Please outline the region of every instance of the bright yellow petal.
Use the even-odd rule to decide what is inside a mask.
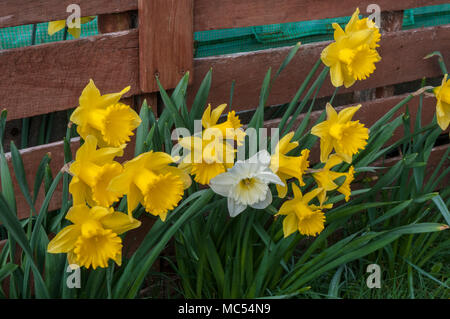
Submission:
[[[333,27],[335,31],[334,32],[334,37],[335,41],[339,41],[341,39],[345,36],[345,32],[344,31],[338,23],[332,23],[332,27]]]
[[[335,154],[332,154],[328,159],[325,164],[324,169],[328,170],[332,168],[337,165],[342,163],[342,158]]]
[[[140,189],[133,183],[129,186],[129,190],[127,193],[127,203],[128,215],[132,217],[132,213],[141,202],[143,202],[144,198]]]
[[[48,253],[66,253],[74,249],[75,243],[80,235],[80,230],[79,226],[75,225],[71,225],[62,229],[49,243],[47,249]]]
[[[319,193],[323,192],[323,189],[321,188],[317,188],[303,195],[302,201],[306,204],[310,204],[308,203],[313,199],[318,196]]]
[[[324,137],[320,139],[320,161],[322,162],[326,162],[333,148],[333,144],[331,138],[327,137]]]
[[[277,193],[279,198],[284,198],[287,194],[288,189],[287,184],[285,179],[282,179],[280,178],[284,184],[285,185],[276,184]]]
[[[326,105],[327,121],[330,121],[328,122],[333,123],[337,121],[338,119],[338,114],[330,103],[327,103]]]
[[[292,185],[293,192],[294,194],[294,198],[299,200],[301,200],[303,197],[302,193],[298,186],[294,183],[290,184]]]
[[[48,27],[48,34],[51,36],[55,34],[57,32],[65,28],[66,22],[65,20],[58,20],[60,21],[55,21],[49,22]]]
[[[70,33],[75,39],[76,37],[76,39],[80,37],[81,33],[81,28],[68,28],[68,33]]]
[[[345,28],[345,32],[352,32],[357,31],[356,26],[356,24],[359,19],[359,15],[360,13],[359,8],[356,8],[356,9],[352,15],[351,18],[347,24]]]
[[[330,67],[330,76],[333,86],[338,87],[342,86],[344,81],[344,78],[341,67],[341,63],[337,62],[339,63],[336,63]]]
[[[100,92],[91,78],[89,82],[87,85],[83,90],[79,100],[80,107],[95,108],[98,100],[101,96]],[[71,119],[73,122],[72,118]]]
[[[361,108],[361,104],[358,105],[353,107],[348,107],[340,111],[338,115],[338,122],[341,123],[345,123],[352,120],[352,118],[357,111]]]
[[[112,179],[120,175],[122,171],[122,166],[116,162],[111,163],[103,165],[98,172],[95,182],[92,186],[92,195],[93,199],[97,204],[101,206],[108,207],[118,200],[122,193],[112,191],[107,188]]]
[[[80,225],[86,221],[92,218],[91,216],[89,207],[86,206],[86,204],[84,204],[80,205],[72,206],[67,213],[65,218],[70,221],[74,224],[78,224]]]
[[[436,110],[437,122],[439,126],[440,126],[442,130],[446,130],[450,124],[450,104],[444,102],[440,100],[437,101]]]
[[[227,106],[226,104],[222,104],[217,107],[213,110],[211,112],[211,105],[209,104],[207,108],[204,112],[202,118],[202,124],[204,128],[208,128],[213,126],[216,125],[222,113],[226,107]]]
[[[295,214],[290,214],[286,216],[283,221],[283,230],[284,236],[285,238],[297,231],[297,225],[298,221]]]
[[[137,228],[141,225],[140,221],[130,217],[129,215],[116,211],[104,217],[100,221],[104,228],[110,229],[115,233],[119,235],[130,230]]]
[[[92,192],[90,187],[76,176],[74,176],[71,181],[69,185],[69,191],[72,195],[73,199],[73,204],[74,206],[79,205],[84,205],[87,203],[90,205],[95,205],[95,203],[92,197]]]
[[[276,153],[279,152],[279,153],[284,155],[286,154],[298,146],[298,142],[297,141],[291,142],[295,132],[292,131],[285,135],[279,142],[276,148]]]

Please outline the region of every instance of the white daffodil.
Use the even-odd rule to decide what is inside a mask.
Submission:
[[[231,169],[224,173],[218,175],[210,180],[210,187],[216,193],[228,198],[228,209],[231,217],[235,217],[243,211],[249,206],[256,209],[265,209],[272,201],[272,195],[268,184],[273,183],[284,185],[278,176],[272,172],[269,166],[271,161],[271,155],[265,150],[259,152],[247,160],[243,161],[237,161]]]

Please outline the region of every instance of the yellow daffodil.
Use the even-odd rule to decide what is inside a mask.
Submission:
[[[335,41],[326,47],[321,54],[321,59],[324,64],[330,68],[330,75],[332,84],[336,87],[344,85],[348,88],[354,84],[356,80],[363,80],[370,76],[376,68],[375,63],[380,61],[381,58],[375,48],[379,45],[377,43],[380,39],[380,34],[376,25],[371,21],[366,18],[361,20],[359,18],[359,9],[357,9],[346,27],[344,31],[337,23],[333,23]]]
[[[294,132],[291,132],[284,136],[279,142],[276,147],[275,152],[271,157],[271,162],[270,167],[272,171],[276,173],[283,183],[284,185],[277,184],[276,186],[279,198],[283,198],[286,196],[288,188],[286,182],[287,179],[296,178],[299,182],[301,186],[305,185],[303,181],[303,174],[309,165],[308,158],[310,151],[307,149],[302,150],[301,156],[287,156],[286,154],[298,146],[298,142],[291,142],[292,137],[294,136]]]
[[[442,130],[446,130],[450,123],[450,79],[447,81],[448,73],[443,78],[441,86],[437,87],[433,90],[437,100],[436,111],[436,115],[438,124]]]
[[[133,130],[139,126],[141,121],[137,113],[128,106],[119,102],[121,97],[130,90],[130,86],[118,93],[102,95],[91,79],[89,83],[84,89],[79,99],[79,105],[72,114],[70,120],[78,125],[76,130],[84,140],[89,135],[94,135],[97,139],[100,146],[103,147],[107,146],[118,147],[130,140],[130,136],[134,135]]]
[[[70,166],[70,172],[73,176],[72,180],[69,186],[69,190],[73,197],[74,205],[83,204],[87,203],[91,206],[101,206],[108,207],[119,199],[120,193],[114,192],[107,189],[108,185],[111,180],[122,172],[122,166],[117,162],[113,161],[114,157],[123,155],[123,148],[114,148],[110,147],[97,149],[97,140],[93,135],[87,136],[84,144],[79,149],[76,154],[76,160]]]
[[[378,43],[381,39],[381,35],[378,28],[375,23],[375,22],[367,18],[359,19],[360,10],[357,8],[345,28],[345,32],[342,32],[342,28],[337,23],[333,24],[335,31],[335,40],[341,36],[346,36],[344,35],[365,30],[370,30],[371,36],[368,40],[369,47],[373,49],[379,47]]]
[[[57,20],[59,21],[55,21],[49,22],[48,27],[48,34],[51,36],[58,32],[66,27],[66,20]],[[68,33],[69,33],[75,38],[79,38],[81,34],[81,27],[79,28],[68,28]],[[87,23],[96,18],[94,17],[83,17],[80,19],[80,23],[83,24]]]
[[[209,184],[210,180],[233,166],[234,162],[235,152],[233,141],[237,141],[237,145],[242,145],[245,135],[238,116],[236,116],[234,111],[228,113],[227,120],[217,125],[217,123],[227,104],[222,104],[212,110],[209,104],[202,117],[202,125],[204,129],[201,134],[183,138],[179,140],[179,144],[187,151],[178,167],[194,176],[196,182],[204,185]]]
[[[194,180],[199,183],[204,185],[209,184],[210,180],[233,166],[234,163],[235,151],[232,145],[225,141],[217,140],[208,141],[199,137],[187,137],[179,140],[179,144],[185,149],[188,150],[188,154],[184,157],[178,167],[181,169],[194,176]]]
[[[283,203],[279,211],[276,215],[286,215],[283,221],[283,227],[284,237],[287,237],[298,230],[301,234],[309,236],[315,236],[321,232],[324,229],[325,215],[317,206],[308,204],[324,190],[322,188],[317,188],[308,193],[303,196],[298,186],[294,183],[292,183],[294,198]]]
[[[342,163],[342,158],[333,153],[327,161],[324,167],[317,172],[313,173],[313,176],[317,183],[318,187],[324,190],[318,197],[321,205],[326,201],[326,192],[331,191],[337,189],[337,191],[345,195],[345,200],[348,201],[351,194],[350,184],[354,179],[354,169],[352,165],[347,173],[342,173],[331,171],[333,167]],[[335,180],[345,175],[345,180],[340,186],[335,183]]]
[[[151,151],[140,155],[132,160],[124,164],[124,168],[123,173],[113,179],[109,185],[109,191],[127,195],[128,210],[128,214],[132,214],[133,210],[141,203],[148,212],[161,218],[161,220],[165,221],[168,211],[174,209],[182,198],[185,189],[189,187],[191,183],[189,175],[177,167],[169,166],[173,162],[173,158],[168,154],[161,152],[153,152]]]
[[[242,129],[239,117],[235,113],[234,111],[229,112],[227,116],[227,120],[217,125],[217,123],[227,104],[222,104],[217,107],[211,111],[211,105],[208,105],[207,109],[204,112],[202,118],[202,125],[207,131],[207,129],[211,130],[216,129],[222,134],[222,140],[237,140],[238,145],[242,145],[242,141],[243,141],[245,137],[245,133]],[[211,135],[215,135],[213,132]]]
[[[321,151],[320,158],[321,162],[326,162],[334,147],[336,152],[342,159],[348,163],[351,163],[353,155],[366,146],[369,135],[369,130],[363,124],[358,121],[352,121],[352,118],[355,113],[362,106],[349,107],[342,110],[338,114],[328,102],[326,106],[327,119],[313,127],[310,133],[319,137],[320,137],[320,147]]]
[[[62,229],[49,243],[47,249],[49,253],[67,253],[69,264],[75,264],[81,267],[92,268],[96,269],[97,267],[106,268],[110,259],[114,260],[119,265],[121,265],[122,251],[122,240],[118,235],[135,228],[139,227],[141,223],[138,220],[131,218],[125,214],[115,211],[111,208],[106,208],[97,206],[90,208],[85,205],[76,205],[69,210],[65,218],[74,223]]]

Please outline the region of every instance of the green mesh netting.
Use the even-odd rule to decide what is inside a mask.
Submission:
[[[244,28],[228,29],[195,32],[194,37],[195,57],[204,57],[216,55],[253,51],[292,45],[298,42],[307,43],[329,40],[333,37],[332,21],[344,25],[349,21],[350,17],[337,18],[320,20],[249,27]],[[408,29],[446,24],[450,23],[450,4],[441,5],[405,10],[403,24],[403,29]],[[33,25],[0,29],[0,48],[6,49],[27,46],[32,44],[33,34]],[[52,36],[47,35],[48,23],[41,23],[36,26],[35,44],[59,41],[64,39],[64,31],[59,32]],[[82,25],[81,37],[91,36],[98,33],[97,24],[97,19]],[[72,39],[72,35],[68,34],[66,39]]]
[[[0,29],[0,48],[7,49],[22,47],[32,45],[33,37],[33,25],[23,25],[25,26],[12,27]],[[52,36],[48,36],[48,23],[40,23],[35,26],[36,30],[35,31],[34,44],[55,42],[64,40],[65,34],[64,30],[59,31]],[[88,23],[86,23],[81,25],[81,38],[98,34],[97,18],[96,18]],[[66,35],[66,39],[74,39],[68,32]]]
[[[196,32],[194,35],[196,57],[205,57],[215,55],[252,51],[279,47],[284,46],[293,45],[298,42],[307,43],[329,40],[333,38],[333,29],[330,23],[337,22],[343,26],[349,21],[350,17],[337,18],[318,20],[250,27],[235,29],[228,29]],[[410,29],[422,27],[441,25],[450,23],[450,4],[434,6],[405,10],[402,29]]]

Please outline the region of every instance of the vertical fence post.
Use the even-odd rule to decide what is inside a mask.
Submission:
[[[182,76],[188,71],[190,72],[190,82],[192,81],[193,61],[193,0],[138,0],[139,20],[139,42],[140,64],[140,82],[141,90],[148,93],[158,91],[158,86],[156,80],[157,76],[165,89],[170,89],[175,88]]]
[[[384,32],[389,32],[400,31],[402,27],[403,22],[404,10],[396,11],[382,12],[381,17],[381,30],[384,34]],[[393,96],[395,87],[393,85],[387,86],[376,88],[375,93],[375,98],[381,98]]]

